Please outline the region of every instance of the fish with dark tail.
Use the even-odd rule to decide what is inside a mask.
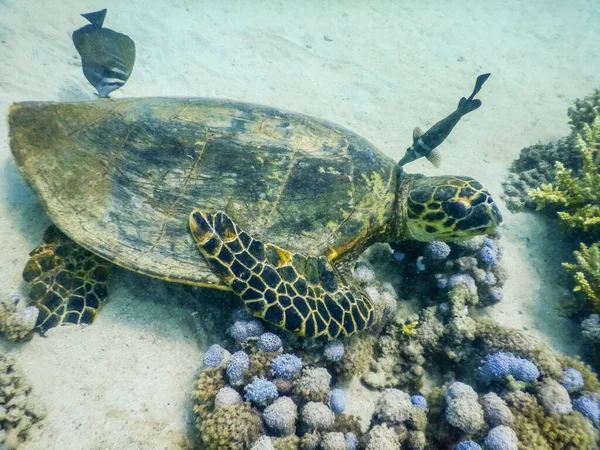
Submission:
[[[85,77],[96,89],[100,97],[107,98],[110,93],[122,87],[129,78],[132,72],[135,59],[135,44],[129,36],[103,27],[107,9],[81,15],[91,23],[73,32],[72,38],[75,46],[82,59],[82,66]]]
[[[477,95],[485,81],[489,78],[490,73],[486,73],[478,76],[473,92],[468,98],[462,97],[459,102],[457,109],[445,118],[438,122],[424,133],[417,126],[413,132],[413,145],[408,148],[405,154],[398,164],[402,166],[423,157],[427,158],[435,167],[440,167],[440,157],[439,152],[436,148],[446,139],[452,130],[463,116],[480,107],[482,103],[479,99],[473,98]]]

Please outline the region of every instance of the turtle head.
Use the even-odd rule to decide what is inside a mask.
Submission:
[[[404,235],[420,241],[444,241],[449,242],[466,240],[478,235],[493,233],[496,228],[502,221],[502,216],[494,200],[487,190],[477,181],[469,177],[447,176],[437,176],[435,177],[421,177],[409,180],[403,201],[405,205],[404,212]]]

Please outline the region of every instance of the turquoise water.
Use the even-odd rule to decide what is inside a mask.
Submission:
[[[578,178],[584,175],[581,146],[588,148],[595,168],[597,137],[590,130],[598,113],[598,9],[593,2],[495,2],[475,7],[467,2],[337,3],[231,2],[224,4],[177,2],[43,5],[29,1],[0,3],[0,105],[7,119],[0,126],[0,180],[1,282],[3,349],[13,362],[3,362],[6,418],[0,417],[0,438],[7,448],[38,449],[324,448],[417,449],[476,448],[597,448],[597,325],[593,298],[574,291],[575,281],[560,263],[576,261],[572,251],[597,242],[595,226],[563,232],[553,204],[538,212],[526,191],[556,181],[555,161],[562,161]],[[263,264],[277,269],[294,264],[287,250],[314,258],[297,265],[295,275],[307,279],[313,293],[284,280],[272,286],[286,312],[269,311],[270,289],[254,283],[261,295],[246,304],[261,318],[251,318],[236,293],[155,278],[225,285],[233,280],[208,265],[188,225],[191,209],[222,210],[253,239],[283,249],[249,270],[266,280]],[[427,245],[413,240],[434,234],[418,224],[419,205],[404,209],[415,175],[472,177],[484,185],[504,218],[498,232],[466,241]],[[29,331],[45,319],[58,300],[39,285],[32,292],[22,271],[52,222],[77,241],[49,242],[35,261],[51,275],[28,271],[52,286],[86,322],[99,299],[103,304],[92,324]],[[412,144],[415,126],[424,132],[456,110],[461,97],[469,98],[479,74],[492,73],[475,97],[483,104],[462,117],[439,146],[440,168],[421,158],[405,165],[400,176],[396,164]],[[439,207],[432,205],[428,224],[448,228],[436,214],[470,214],[478,200],[475,192],[460,191],[447,180],[438,183]],[[126,39],[88,29],[86,48],[76,50],[71,34],[89,23],[80,14],[108,8],[104,27],[132,38],[136,60]],[[79,244],[92,251],[87,260],[111,268],[108,282],[86,267],[87,287],[70,262]],[[59,102],[41,115],[18,119],[12,104],[26,101]],[[124,98],[174,97],[177,107],[134,108]],[[321,318],[334,343],[300,337],[266,322],[278,322],[307,335],[319,330]],[[214,109],[181,97],[227,99],[236,102]],[[365,312],[330,286],[332,278],[341,292],[365,297]],[[438,142],[425,132],[420,148],[423,152]],[[363,324],[369,329],[352,337],[338,336]],[[594,287],[594,270],[578,267]],[[377,234],[380,243],[358,256]],[[596,205],[593,194],[582,203]],[[248,103],[268,106],[259,111]]]

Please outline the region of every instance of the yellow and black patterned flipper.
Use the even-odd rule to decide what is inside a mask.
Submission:
[[[238,294],[252,314],[274,325],[307,337],[324,337],[331,339],[351,335],[368,327],[373,321],[373,305],[371,299],[357,287],[343,283],[341,279],[325,258],[315,258],[292,253],[277,246],[255,239],[236,227],[235,223],[222,211],[212,215],[195,209],[190,216],[190,228],[201,252],[218,277]]]
[[[23,272],[23,277],[30,287],[30,297],[34,304],[40,311],[36,327],[44,332],[53,327],[64,324],[88,324],[92,322],[108,293],[107,284],[111,264],[80,246],[63,234],[56,227],[50,226],[44,234],[43,244],[32,251]]]

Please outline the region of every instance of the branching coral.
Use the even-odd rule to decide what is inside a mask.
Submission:
[[[597,242],[588,247],[583,243],[580,244],[580,251],[574,251],[576,264],[567,263],[563,263],[563,267],[569,272],[573,274],[575,285],[574,291],[582,292],[585,296],[591,308],[598,313],[600,309],[600,242]]]
[[[596,117],[591,125],[583,124],[581,132],[575,138],[582,158],[583,166],[580,176],[573,175],[573,170],[565,168],[562,162],[557,161],[555,165],[556,171],[556,176],[553,184],[544,184],[539,188],[531,190],[528,194],[537,202],[537,209],[542,209],[549,205],[553,205],[559,208],[558,215],[567,226],[588,231],[596,231],[600,221],[600,173],[594,158],[600,144],[600,117]]]

